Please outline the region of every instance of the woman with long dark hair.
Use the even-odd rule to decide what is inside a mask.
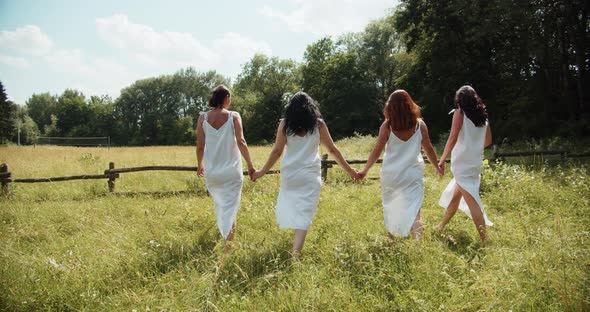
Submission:
[[[280,228],[295,228],[293,247],[294,258],[299,256],[305,240],[306,235],[318,205],[321,183],[320,169],[322,164],[318,154],[320,142],[354,180],[358,177],[357,172],[350,167],[333,141],[316,103],[309,95],[303,92],[298,92],[290,100],[285,113],[285,118],[281,120],[277,130],[275,144],[266,163],[260,171],[256,171],[251,177],[254,181],[265,174],[277,162],[285,149],[285,154],[281,163],[280,171],[281,183],[276,206],[276,217]]]
[[[212,109],[208,112],[201,114],[197,127],[197,147],[198,175],[205,177],[206,186],[214,202],[218,228],[225,241],[233,241],[236,225],[236,217],[240,202],[243,179],[241,157],[243,156],[247,163],[249,173],[253,174],[255,170],[252,164],[247,144],[243,134],[241,116],[236,112],[228,110],[231,102],[230,90],[221,84],[213,90],[209,105]]]
[[[389,96],[383,111],[385,119],[380,128],[376,144],[367,161],[365,168],[359,173],[363,178],[379,157],[384,148],[385,150],[381,172],[381,192],[385,226],[389,236],[408,236],[410,233],[415,240],[421,238],[423,227],[420,215],[420,210],[424,195],[424,162],[421,152],[423,148],[426,155],[438,174],[443,175],[438,166],[436,154],[430,140],[426,124],[420,117],[420,108],[405,90],[397,90]]]
[[[491,144],[492,140],[486,107],[474,89],[470,86],[463,86],[457,90],[454,101],[455,107],[450,134],[438,165],[444,172],[445,159],[451,152],[451,171],[454,176],[440,197],[439,203],[446,211],[441,223],[437,226],[437,230],[442,231],[446,225],[455,214],[458,208],[472,218],[482,242],[486,242],[488,238],[485,225],[492,226],[493,224],[486,215],[479,193],[479,189],[482,171],[483,149]]]

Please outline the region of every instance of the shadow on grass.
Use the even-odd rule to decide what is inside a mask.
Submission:
[[[285,274],[291,271],[293,263],[292,255],[290,251],[292,242],[288,239],[284,239],[267,246],[253,246],[253,248],[234,250],[227,254],[221,259],[218,274],[215,283],[220,292],[223,293],[223,289],[228,288],[241,293],[246,293],[254,287],[259,286],[272,288],[283,278]]]
[[[112,280],[105,284],[115,283],[122,286],[119,288],[126,288],[132,285],[144,285],[163,275],[172,271],[195,270],[202,272],[208,271],[214,262],[214,251],[219,241],[219,237],[213,225],[198,233],[190,239],[186,240],[165,240],[159,241],[154,239],[147,242],[142,242],[138,244],[147,244],[147,248],[139,245],[134,257],[127,261],[123,259],[119,260],[118,268],[110,273],[107,279]]]
[[[482,254],[483,250],[481,244],[479,240],[475,240],[470,236],[466,230],[447,229],[440,233],[436,233],[433,235],[434,239],[446,245],[450,251],[454,252],[455,254],[464,256],[470,259]]]
[[[163,198],[167,198],[179,196],[196,196],[203,197],[208,196],[208,192],[205,190],[182,190],[178,191],[131,191],[108,193],[110,192],[94,192],[83,194],[70,195],[66,194],[53,196],[46,194],[35,199],[27,200],[28,201],[36,203],[52,202],[75,201],[81,201],[97,199],[108,197],[125,198],[137,198],[142,197]],[[18,200],[20,199],[13,194],[0,200],[0,202],[5,201]]]
[[[124,198],[132,197],[151,196],[149,197],[161,198],[172,197],[182,195],[187,196],[191,195],[195,196],[208,196],[208,192],[205,190],[182,190],[180,191],[135,191],[108,193],[102,195],[105,196],[126,197]]]
[[[388,300],[394,300],[396,296],[405,291],[412,285],[415,273],[415,268],[410,255],[412,251],[408,249],[408,244],[414,243],[408,239],[401,238],[391,239],[384,237],[364,244],[355,242],[344,242],[336,246],[334,251],[335,261],[335,267],[339,269],[335,274],[343,274],[352,284],[356,288],[362,291],[367,291],[374,292],[379,289],[379,295]]]

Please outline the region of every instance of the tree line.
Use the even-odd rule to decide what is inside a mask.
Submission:
[[[590,3],[582,0],[563,1],[541,0],[522,2],[505,0],[479,1],[458,0],[450,1],[404,0],[383,17],[368,24],[362,32],[322,38],[307,46],[301,62],[257,54],[244,65],[234,82],[214,71],[201,72],[189,67],[172,74],[139,80],[122,90],[116,100],[106,96],[87,96],[76,90],[66,89],[61,95],[33,94],[23,106],[8,102],[3,86],[0,98],[0,138],[15,141],[17,128],[21,128],[21,142],[33,143],[36,136],[110,136],[113,143],[120,145],[161,145],[194,144],[196,121],[199,113],[207,110],[207,101],[213,87],[219,84],[228,85],[232,91],[232,108],[242,114],[246,137],[250,143],[263,144],[273,141],[278,121],[290,96],[303,89],[319,102],[321,111],[334,136],[340,138],[358,134],[376,134],[382,119],[382,108],[390,93],[399,88],[406,89],[420,106],[435,140],[447,131],[451,120],[446,114],[453,108],[454,91],[463,84],[471,84],[485,101],[496,138],[513,138],[554,136],[587,137],[590,133],[589,75],[590,61]]]

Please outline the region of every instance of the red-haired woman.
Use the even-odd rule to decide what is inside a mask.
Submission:
[[[423,178],[424,174],[424,162],[421,153],[422,147],[429,160],[439,175],[443,175],[437,164],[437,157],[430,140],[426,124],[420,117],[420,109],[405,90],[397,90],[389,96],[383,111],[385,119],[380,128],[377,142],[369,157],[365,167],[359,174],[364,177],[385,148],[381,173],[381,187],[385,226],[390,236],[407,236],[411,233],[413,238],[417,239],[421,237],[423,227],[420,216],[420,210],[424,194]]]
[[[482,169],[483,149],[491,144],[492,139],[485,105],[471,86],[463,86],[455,93],[455,107],[450,134],[440,161],[439,166],[444,172],[445,159],[451,152],[451,170],[454,177],[443,192],[439,201],[439,205],[447,209],[441,223],[436,227],[441,232],[459,208],[472,218],[482,241],[486,243],[487,239],[486,225],[493,225],[486,215],[479,194],[479,189]]]

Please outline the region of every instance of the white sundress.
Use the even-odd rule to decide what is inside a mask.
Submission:
[[[446,209],[451,201],[454,190],[457,184],[470,194],[475,200],[482,211],[486,225],[491,226],[494,224],[487,218],[479,193],[482,169],[483,153],[484,145],[488,123],[481,127],[476,127],[472,121],[463,114],[463,124],[458,136],[457,142],[454,147],[451,153],[451,171],[454,177],[443,192],[439,201],[439,205]],[[462,197],[458,208],[471,218],[471,214],[468,205]]]
[[[288,228],[306,230],[309,228],[318,205],[321,185],[321,160],[319,156],[319,149],[320,139],[319,128],[316,128],[311,134],[309,133],[302,137],[295,135],[288,135],[283,159],[281,163],[281,182],[276,207],[276,217],[280,229]]]
[[[233,115],[235,112],[230,111],[227,121],[220,128],[216,129],[208,123],[207,113],[204,113],[203,129],[205,133],[204,168],[204,173],[206,186],[214,202],[218,228],[224,239],[227,239],[235,220],[240,203],[243,179],[241,155],[236,141],[233,120]]]
[[[391,130],[384,154],[382,168],[380,174],[381,180],[382,202],[384,213],[384,221],[387,231],[393,235],[398,236],[408,236],[422,205],[424,194],[424,162],[421,153],[421,149],[422,135],[420,129],[420,123],[418,123],[415,133],[406,141],[399,139]]]

